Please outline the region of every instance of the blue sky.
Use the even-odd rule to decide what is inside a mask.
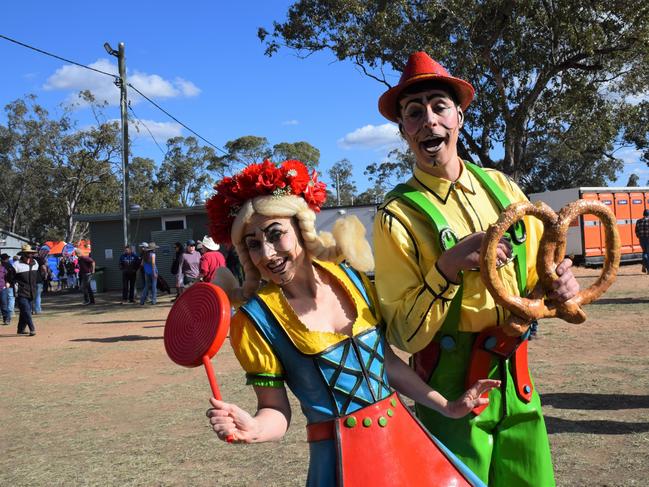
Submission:
[[[290,50],[281,50],[271,58],[265,56],[263,47],[256,34],[261,25],[271,31],[272,22],[284,20],[290,1],[210,2],[200,1],[183,4],[164,0],[124,3],[66,1],[56,3],[41,1],[3,2],[0,11],[0,33],[63,57],[110,72],[117,72],[116,58],[106,55],[103,45],[107,40],[116,50],[119,41],[125,43],[129,82],[212,143],[221,147],[228,141],[244,135],[265,136],[271,144],[304,140],[321,150],[320,172],[325,173],[338,160],[348,158],[353,164],[359,190],[368,187],[362,170],[370,163],[381,161],[390,149],[400,144],[396,128],[378,114],[377,101],[385,87],[364,75],[349,62],[338,62],[329,51],[300,59]],[[43,55],[0,39],[3,74],[0,78],[0,102],[2,106],[28,93],[36,94],[40,103],[55,114],[62,102],[73,99],[80,89],[89,88],[112,104],[106,111],[107,118],[119,118],[118,91],[109,78]],[[192,135],[131,90],[129,96],[135,113],[148,127],[162,146],[170,135]],[[139,134],[132,129],[132,154],[161,160],[164,156],[143,127]],[[629,161],[617,184],[625,184],[631,172],[639,173],[642,184],[649,178],[649,170],[631,149],[618,155]],[[89,110],[81,108],[75,114],[81,125],[91,122]],[[393,84],[399,75],[391,73]],[[6,121],[2,112],[0,122]]]

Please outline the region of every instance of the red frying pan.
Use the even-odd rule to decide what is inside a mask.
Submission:
[[[164,331],[164,341],[166,352],[173,362],[186,367],[196,367],[203,364],[205,368],[213,395],[216,399],[221,400],[221,396],[211,362],[211,358],[215,355],[222,345],[229,330],[231,309],[229,300],[223,289],[210,283],[200,282],[193,285],[183,292],[175,302],[167,318]]]

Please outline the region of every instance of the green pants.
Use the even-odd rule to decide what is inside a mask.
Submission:
[[[478,417],[471,413],[462,419],[451,419],[417,404],[416,409],[417,415],[424,425],[485,482],[491,487],[504,486],[529,486],[547,487],[555,485],[547,433],[542,414],[539,395],[534,391],[530,404],[520,400],[516,392],[512,374],[513,364],[508,360],[493,358],[489,377],[502,380],[501,388],[490,392],[490,404]],[[455,336],[455,347],[451,350],[441,350],[439,362],[429,382],[431,386],[450,400],[455,400],[464,393],[466,372],[468,367],[471,349],[476,334],[458,332]]]

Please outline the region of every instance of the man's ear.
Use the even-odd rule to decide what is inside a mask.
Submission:
[[[459,128],[462,128],[464,119],[464,114],[462,108],[459,106],[457,106]]]

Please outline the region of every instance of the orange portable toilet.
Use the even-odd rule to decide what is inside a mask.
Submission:
[[[630,192],[631,230],[633,253],[641,253],[642,251],[639,241],[635,234],[635,224],[637,220],[642,218],[645,207],[644,194],[639,192]]]
[[[583,217],[583,247],[584,257],[593,257],[602,256],[603,254],[602,247],[603,249],[602,233],[600,229],[601,226],[598,218],[591,214],[585,214]],[[593,192],[589,192],[587,193],[582,193],[581,199],[588,200],[598,200],[598,194]]]
[[[614,194],[614,202],[615,214],[617,219],[618,229],[620,235],[621,245],[621,254],[629,254],[633,253],[633,240],[632,242],[633,229],[631,223],[631,219],[630,200],[628,192],[620,192]]]
[[[598,199],[603,203],[607,205],[611,211],[615,212],[614,198],[613,193],[598,193]],[[600,231],[600,236],[602,247],[601,251],[603,256],[605,244],[605,239],[603,227],[600,223],[599,227]]]

